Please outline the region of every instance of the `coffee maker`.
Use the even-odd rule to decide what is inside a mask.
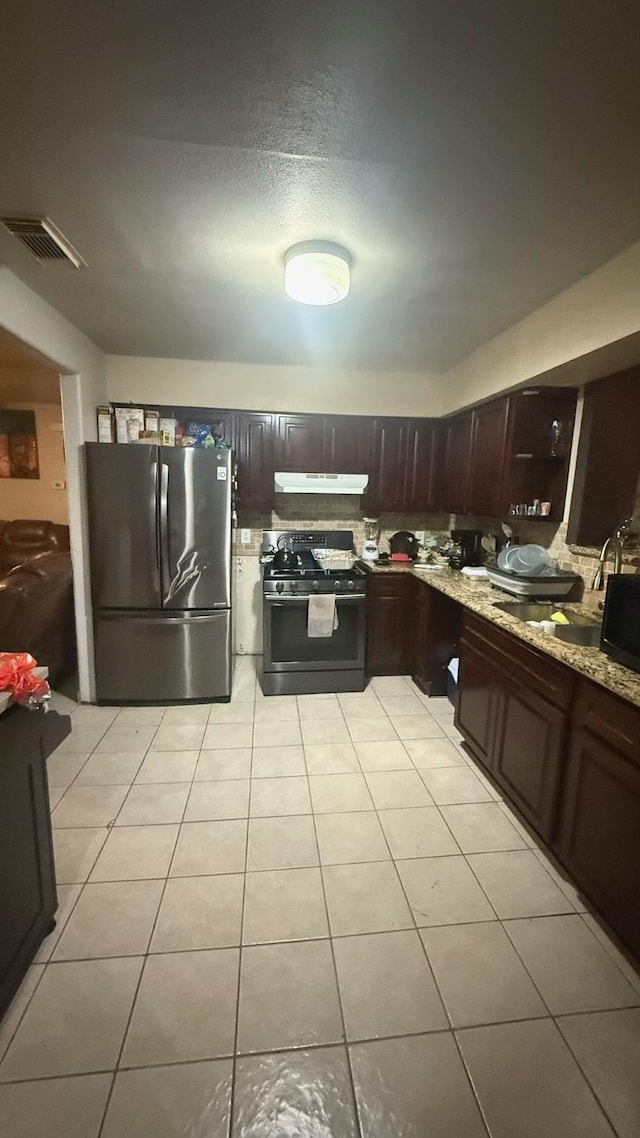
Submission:
[[[484,562],[484,551],[481,544],[481,540],[483,536],[483,531],[478,529],[458,529],[451,531],[451,539],[459,549],[450,556],[450,568],[462,568],[466,566],[481,566]]]

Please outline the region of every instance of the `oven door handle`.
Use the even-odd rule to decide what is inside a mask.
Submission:
[[[312,596],[324,594],[307,594],[300,596],[274,594],[264,594],[264,601],[271,604],[290,603],[306,603]],[[336,604],[346,602],[366,599],[366,593],[351,593],[351,594],[336,596]]]

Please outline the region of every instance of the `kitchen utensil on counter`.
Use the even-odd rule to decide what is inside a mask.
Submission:
[[[379,537],[379,518],[364,517],[363,521],[365,538],[362,553],[362,559],[368,561],[376,561],[379,557],[378,541]]]
[[[415,535],[409,531],[397,531],[389,540],[389,544],[391,555],[398,554],[405,554],[411,559],[416,559],[420,544]]]

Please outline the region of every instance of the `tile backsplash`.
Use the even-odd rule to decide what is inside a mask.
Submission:
[[[359,554],[364,542],[364,514],[359,497],[347,495],[329,495],[278,494],[273,510],[259,513],[242,513],[234,536],[234,555],[239,556],[259,556],[263,530],[349,529],[354,532],[354,548]],[[508,518],[521,543],[534,542],[548,548],[561,567],[580,574],[588,585],[597,566],[598,551],[566,544],[567,523],[553,524],[527,519]],[[486,532],[500,533],[500,519],[442,514],[434,515],[380,514],[379,518],[381,551],[388,549],[388,540],[397,530],[423,531],[442,540],[453,528],[478,528]],[[640,549],[624,551],[624,572],[640,573]],[[252,541],[247,546],[240,543],[240,528],[250,528]],[[640,524],[640,499],[633,514]]]
[[[276,494],[274,511],[258,513],[242,512],[234,536],[234,553],[239,556],[255,556],[259,554],[263,530],[350,529],[354,534],[354,546],[357,552],[361,551],[364,540],[364,514],[359,496],[335,495]],[[383,551],[388,548],[387,541],[397,530],[421,531],[441,537],[449,532],[449,515],[422,515],[380,514],[379,518],[380,528],[380,546]],[[251,528],[251,544],[245,545],[240,542],[240,528]]]
[[[537,522],[533,519],[519,519],[510,517],[506,520],[512,527],[515,535],[521,543],[535,543],[548,548],[551,554],[562,568],[583,576],[587,589],[597,567],[599,551],[593,548],[570,545],[566,542],[567,521],[555,525],[544,522]],[[457,520],[461,526],[481,529],[487,532],[500,533],[500,519],[478,518],[465,517]],[[640,574],[640,549],[625,549],[623,556],[623,572]],[[609,572],[612,565],[609,561]]]

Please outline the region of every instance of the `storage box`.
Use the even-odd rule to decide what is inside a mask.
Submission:
[[[144,411],[142,408],[124,407],[115,407],[116,439],[117,443],[129,443],[138,439],[141,431],[145,429]]]
[[[160,420],[159,412],[154,410],[145,410],[145,421],[144,428],[146,432],[159,433],[159,418]]]
[[[177,420],[173,418],[161,418],[159,420],[158,428],[160,436],[160,444],[166,446],[175,446],[176,442],[176,430]]]
[[[113,429],[114,423],[112,410],[110,406],[102,405],[97,408],[98,441],[101,443],[108,443],[113,442]]]

